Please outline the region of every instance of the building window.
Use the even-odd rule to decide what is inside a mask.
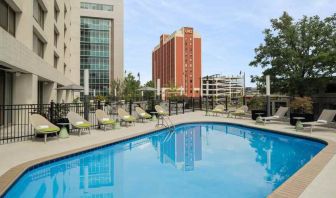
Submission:
[[[58,39],[58,34],[55,30],[54,32],[54,46],[57,47]]]
[[[65,76],[66,73],[67,65],[65,64],[64,63],[64,67],[63,70]]]
[[[55,55],[54,56],[54,68],[57,69],[58,62],[59,58]]]
[[[11,9],[7,3],[3,0],[0,0],[0,25],[1,27],[12,35],[15,36],[15,21],[16,15],[13,9]]]
[[[56,1],[54,3],[54,18],[56,22],[57,22],[59,14],[60,11]]]
[[[43,30],[44,28],[44,11],[42,7],[38,1],[39,0],[34,0],[33,7],[34,8],[33,12],[33,16],[34,18],[41,27]]]
[[[80,4],[80,8],[85,9],[97,10],[108,11],[113,11],[113,6],[111,5],[101,4],[91,3],[85,2],[81,2]]]
[[[44,43],[40,40],[42,39],[39,39],[37,35],[34,32],[33,37],[33,50],[36,54],[42,58],[43,58],[44,54]]]

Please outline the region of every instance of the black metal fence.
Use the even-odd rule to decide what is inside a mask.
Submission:
[[[224,105],[226,109],[240,105],[230,102],[228,99],[224,100],[217,100],[213,97],[199,97],[197,98],[182,98],[163,101],[152,99],[142,100],[142,98],[126,100],[113,100],[104,103],[100,102],[90,102],[87,106],[81,103],[62,103],[38,104],[16,105],[0,105],[0,144],[22,141],[30,139],[35,135],[34,131],[29,121],[32,114],[40,114],[55,124],[62,122],[67,122],[66,116],[69,111],[72,111],[77,113],[83,117],[87,117],[90,122],[96,127],[98,127],[95,111],[98,109],[102,109],[112,118],[118,120],[117,109],[122,108],[124,109],[132,115],[136,115],[135,108],[139,106],[150,113],[155,111],[154,106],[158,104],[167,109],[170,115],[174,115],[201,110],[208,110],[213,109],[216,105],[220,104]],[[313,98],[314,104],[314,115],[315,119],[319,116],[323,109],[336,109],[336,97],[319,97],[317,98]],[[86,106],[89,110],[85,111]]]

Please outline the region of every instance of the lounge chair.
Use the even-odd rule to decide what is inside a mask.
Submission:
[[[48,134],[53,134],[53,133],[57,135],[59,138],[58,133],[60,130],[61,129],[50,122],[44,117],[38,114],[34,114],[30,116],[30,122],[34,129],[36,135],[41,134],[45,135],[44,136],[44,142],[46,143]]]
[[[231,112],[231,115],[235,116],[236,119],[237,116],[241,117],[247,114],[248,110],[248,106],[244,105],[239,108],[235,110],[237,111],[234,112]]]
[[[213,116],[217,116],[219,114],[224,114],[225,113],[225,109],[224,105],[217,105],[214,109],[209,112],[213,113]]]
[[[169,114],[164,108],[159,105],[155,105],[155,109],[159,117],[166,116],[170,115]]]
[[[140,107],[136,107],[135,109],[139,117],[142,121],[142,122],[146,119],[150,119],[153,117],[141,108]]]
[[[127,123],[131,123],[135,124],[136,119],[135,117],[131,115],[123,109],[122,108],[118,108],[118,116],[122,119],[120,120],[126,123],[126,127],[127,125]]]
[[[288,111],[289,108],[287,107],[279,107],[279,108],[276,113],[272,116],[265,117],[261,117],[261,121],[262,120],[265,125],[266,123],[266,121],[277,120],[282,120],[285,116],[285,115]]]
[[[96,111],[96,115],[98,122],[99,125],[104,127],[104,131],[106,131],[106,126],[114,126],[116,123],[116,121],[110,118],[109,117],[103,110],[97,109]]]
[[[303,126],[305,125],[309,125],[311,128],[310,132],[312,133],[313,127],[316,126],[325,125],[330,124],[333,120],[336,114],[336,110],[330,110],[324,109],[320,115],[317,121],[311,122],[302,122]]]
[[[78,129],[79,133],[79,137],[80,136],[83,130],[88,129],[90,135],[90,128],[92,125],[91,123],[86,120],[76,113],[71,111],[67,114],[67,118],[68,118],[71,125],[76,129]]]

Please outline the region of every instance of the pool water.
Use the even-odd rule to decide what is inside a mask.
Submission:
[[[140,197],[252,197],[265,197],[292,175],[320,151],[326,145],[313,141],[240,126],[215,123],[196,123],[177,126],[175,132],[171,133],[166,130],[159,131],[152,134],[98,149],[43,165],[28,171],[10,188],[5,197]]]

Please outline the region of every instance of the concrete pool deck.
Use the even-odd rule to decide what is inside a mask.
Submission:
[[[296,132],[292,126],[279,122],[263,125],[256,125],[254,121],[246,118],[238,119],[222,117],[205,116],[204,112],[200,111],[185,114],[171,116],[172,122],[177,123],[210,121],[219,122],[226,122],[270,130],[322,139],[328,142],[328,146],[323,150],[312,160],[308,163],[271,194],[271,197],[332,197],[336,197],[336,188],[333,186],[336,182],[336,129],[317,127],[311,135],[308,129],[303,132]],[[24,170],[33,165],[48,160],[93,148],[148,133],[157,130],[155,127],[156,122],[148,122],[146,123],[138,123],[134,126],[124,127],[120,129],[103,131],[104,130],[92,130],[90,135],[86,134],[81,136],[73,135],[66,139],[56,139],[50,138],[45,145],[42,140],[27,141],[3,145],[0,145],[0,196],[4,191]]]

